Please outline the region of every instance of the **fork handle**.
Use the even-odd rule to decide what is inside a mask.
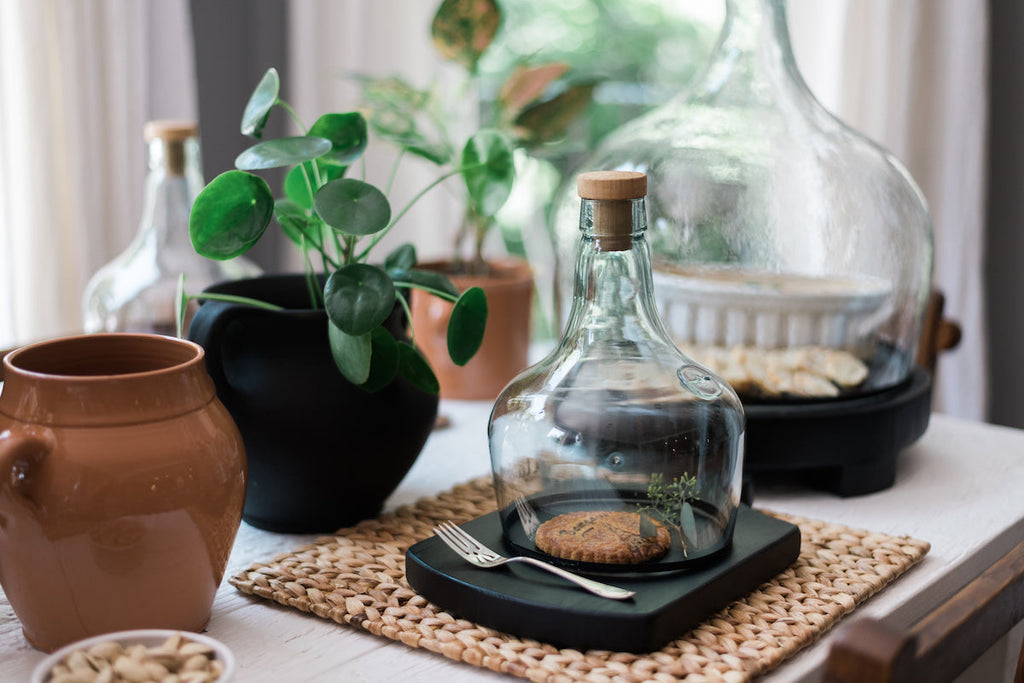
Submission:
[[[516,556],[508,559],[512,561],[529,564],[545,570],[572,582],[594,594],[606,598],[620,600],[628,599],[635,595],[635,592],[589,579],[567,571],[555,566],[531,557],[521,556]]]

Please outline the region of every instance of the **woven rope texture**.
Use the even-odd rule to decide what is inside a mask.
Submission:
[[[415,593],[405,580],[405,549],[430,535],[434,524],[444,521],[464,522],[495,510],[494,497],[489,478],[481,478],[350,528],[236,574],[228,580],[241,591],[404,643],[409,647],[426,649],[467,664],[539,682],[682,681],[689,683],[743,682],[765,673],[818,638],[844,616],[918,562],[930,548],[926,542],[783,515],[776,515],[800,526],[802,537],[801,553],[794,565],[740,600],[734,601],[702,624],[656,652],[645,654],[568,650],[494,631],[454,617]]]

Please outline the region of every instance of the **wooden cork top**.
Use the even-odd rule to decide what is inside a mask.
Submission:
[[[148,143],[158,139],[164,141],[166,150],[166,167],[169,174],[179,176],[185,173],[185,160],[184,143],[187,139],[198,137],[198,125],[194,120],[160,119],[148,121],[144,126],[144,139]]]
[[[640,199],[646,196],[647,177],[644,173],[621,171],[598,171],[579,174],[577,183],[578,193],[582,199],[594,201],[589,213],[592,218],[592,236],[599,251],[625,251],[632,248],[634,228],[633,200]]]
[[[161,119],[148,121],[144,126],[144,138],[146,143],[159,138],[170,142],[181,141],[198,136],[198,126],[196,122],[191,120]]]
[[[637,199],[646,196],[647,190],[647,178],[644,173],[627,171],[597,171],[579,174],[577,183],[579,196],[584,199],[603,200],[622,200]]]

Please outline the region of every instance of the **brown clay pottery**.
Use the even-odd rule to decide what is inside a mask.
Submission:
[[[22,347],[4,357],[5,381],[0,398],[0,581],[29,642],[47,652],[72,641],[100,633],[136,628],[169,628],[198,631],[206,625],[240,522],[246,485],[246,461],[241,437],[206,372],[202,347],[187,341],[147,334],[98,334],[63,338]]]
[[[489,271],[486,275],[466,275],[453,271],[452,264],[444,262],[431,262],[417,265],[421,269],[438,271],[447,275],[460,292],[475,285],[482,287],[486,293],[488,305],[488,318],[483,342],[477,354],[463,367],[455,365],[448,356],[446,340],[447,327],[452,305],[438,298],[414,292],[412,299],[412,323],[416,343],[431,364],[438,378],[442,398],[473,400],[493,400],[518,373],[529,365],[530,319],[533,290],[533,275],[528,263],[520,260],[488,261]]]

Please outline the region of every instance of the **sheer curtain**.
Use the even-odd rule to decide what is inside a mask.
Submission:
[[[436,81],[443,87],[456,81],[458,73],[443,62],[432,47],[429,29],[433,15],[439,3],[407,0],[296,0],[290,3],[289,73],[282,74],[284,94],[308,127],[322,113],[354,110],[360,106],[360,92],[353,75],[387,76],[399,75],[415,87],[424,88]],[[392,248],[403,242],[414,242],[421,261],[448,258],[461,215],[453,181],[428,193],[402,220],[381,244],[381,258]],[[393,213],[397,213],[416,194],[442,174],[436,167],[407,155],[401,161],[390,198]],[[385,143],[371,140],[367,155],[366,179],[383,187],[390,174],[396,153]],[[471,116],[473,99],[466,95],[464,102]],[[293,267],[302,267],[296,259]]]
[[[983,256],[985,215],[988,46],[988,3],[946,0],[790,0],[790,21],[796,59],[812,91],[836,115],[889,150],[907,166],[928,200],[935,232],[935,284],[946,296],[946,314],[960,323],[965,333],[958,349],[940,356],[933,402],[937,410],[962,417],[982,420],[987,417],[986,339],[983,291]]]
[[[136,229],[141,207],[146,158],[141,126],[150,118],[194,117],[196,113],[191,34],[187,0],[144,3],[133,0],[95,0],[69,3],[61,0],[5,0],[0,3],[0,347],[81,329],[81,293],[92,272],[126,246]]]

